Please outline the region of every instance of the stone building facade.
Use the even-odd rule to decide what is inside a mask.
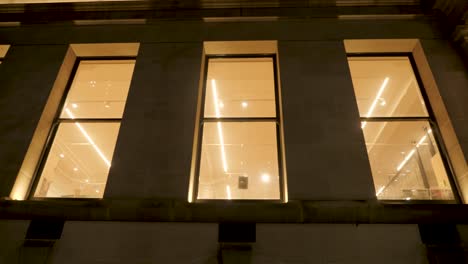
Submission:
[[[43,1],[28,4],[24,1],[0,1],[0,228],[0,263],[466,263],[468,179],[468,51],[466,22],[468,5],[465,1],[397,1],[385,0],[367,1],[203,1]],[[259,121],[276,125],[277,176],[262,174],[264,183],[278,182],[277,194],[260,198],[235,199],[240,192],[229,189],[227,198],[201,199],[202,130],[209,118],[222,118],[203,116],[209,89],[209,57],[240,58],[261,57],[273,57],[275,121],[261,116]],[[361,112],[352,57],[363,58],[407,57],[422,96],[432,130],[424,137],[437,139],[441,165],[447,176],[446,188],[453,195],[443,196],[438,188],[428,188],[423,196],[408,194],[390,200],[378,197],[388,186],[378,184],[363,123],[390,122],[389,116],[376,117]],[[81,132],[88,141],[86,145],[99,154],[99,144],[78,116],[63,113],[81,60],[133,60],[134,66],[128,85],[128,92],[120,116],[97,115],[96,122],[118,122],[119,126],[103,187],[91,198],[76,192],[70,197],[51,195],[41,180],[61,125],[82,123]],[[258,188],[250,175],[240,175],[237,188]],[[398,121],[426,122],[424,117],[408,116],[397,116]],[[403,162],[397,168],[398,173],[414,156],[402,152]],[[378,95],[372,105],[391,103]],[[222,122],[237,122],[232,115]],[[102,100],[104,108],[114,103]],[[258,130],[246,137],[253,139]],[[110,155],[103,150],[101,157]]]

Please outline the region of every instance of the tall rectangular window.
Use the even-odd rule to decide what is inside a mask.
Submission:
[[[372,56],[360,55],[358,56],[349,56],[348,60],[361,120],[361,126],[365,139],[377,196],[378,199],[399,200],[450,200],[454,199],[445,156],[441,154],[437,126],[431,112],[412,66],[411,58],[407,56]]]
[[[200,124],[198,159],[196,171],[197,189],[195,197],[199,199],[241,199],[258,200],[262,199],[281,200],[281,174],[279,114],[277,79],[276,74],[276,59],[275,55],[261,56],[250,55],[246,56],[239,56],[209,56],[206,63],[207,67],[204,86]]]
[[[31,192],[33,197],[88,198],[99,198],[103,195],[123,113],[135,63],[135,59],[79,59],[73,72],[67,93],[59,114],[53,126],[52,133],[37,172],[38,179]]]

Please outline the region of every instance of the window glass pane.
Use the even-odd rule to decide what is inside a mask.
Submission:
[[[94,61],[90,60],[80,62],[79,66],[69,92],[60,117],[63,118],[121,118],[123,113],[133,71],[136,60],[98,60]],[[71,116],[69,111],[73,111]]]
[[[8,50],[10,46],[11,45],[0,45],[0,62],[1,64],[1,59],[3,59],[5,57]]]
[[[360,115],[362,117],[389,117],[412,116],[428,116],[428,114],[416,79],[410,62],[407,57],[350,57],[348,59]]]
[[[200,170],[198,199],[280,199],[278,160],[277,149],[276,122],[208,122],[204,124]]]
[[[423,199],[446,200],[454,199],[448,179],[448,177],[433,135],[432,131],[428,122],[424,121],[407,121],[403,122],[368,122],[364,133],[368,153],[378,199]]]
[[[58,128],[55,138],[42,171],[41,178],[35,192],[35,197],[89,198],[99,198],[103,196],[103,192],[105,187],[112,157],[119,129],[120,123],[116,122],[102,123],[82,123],[74,122],[72,123],[61,123]]]
[[[275,90],[273,60],[272,58],[214,58],[209,59],[208,66],[205,100],[204,117],[276,117],[275,102]]]

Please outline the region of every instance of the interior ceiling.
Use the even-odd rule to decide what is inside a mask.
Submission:
[[[135,60],[115,60],[111,61],[105,60],[85,60],[80,62],[79,67],[75,75],[74,81],[67,96],[61,116],[61,118],[71,118],[65,110],[72,111],[74,118],[121,118],[123,113],[133,71],[135,64]]]
[[[219,109],[220,117],[276,117],[274,80],[273,69],[273,58],[250,58],[246,59],[226,58],[209,59],[204,113],[204,117],[216,117],[216,108],[214,102],[213,85],[216,85],[216,96],[220,102]]]
[[[420,89],[414,75],[412,67],[407,57],[349,57],[349,64],[356,97],[358,104],[359,112],[361,117],[371,117],[428,116],[423,99],[420,93]],[[382,89],[380,96],[376,98],[380,89]]]

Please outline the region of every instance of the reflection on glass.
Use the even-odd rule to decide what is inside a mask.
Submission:
[[[280,199],[276,126],[276,122],[204,122],[203,133],[198,190],[198,199]]]
[[[205,100],[204,117],[276,117],[275,102],[275,90],[273,60],[272,58],[210,58],[208,64],[208,69],[206,87]]]
[[[454,199],[445,169],[431,129],[429,123],[425,121],[416,121],[394,122],[367,122],[367,127],[363,129],[377,195],[378,199],[419,200],[427,199],[442,200],[452,200]]]
[[[66,113],[65,109],[73,110],[75,118],[121,118],[123,113],[128,92],[133,71],[135,64],[135,60],[86,60],[80,62],[79,66],[76,72],[74,80],[66,99],[64,108],[61,114],[61,118],[72,118]]]
[[[416,116],[428,116],[422,96],[410,62],[407,57],[395,57],[354,57],[348,58],[354,88],[360,114],[361,117],[387,117]]]
[[[120,125],[118,122],[104,123],[89,123],[71,122],[60,124],[42,171],[41,178],[36,189],[35,197],[89,198],[101,198],[103,194],[117,137]]]

